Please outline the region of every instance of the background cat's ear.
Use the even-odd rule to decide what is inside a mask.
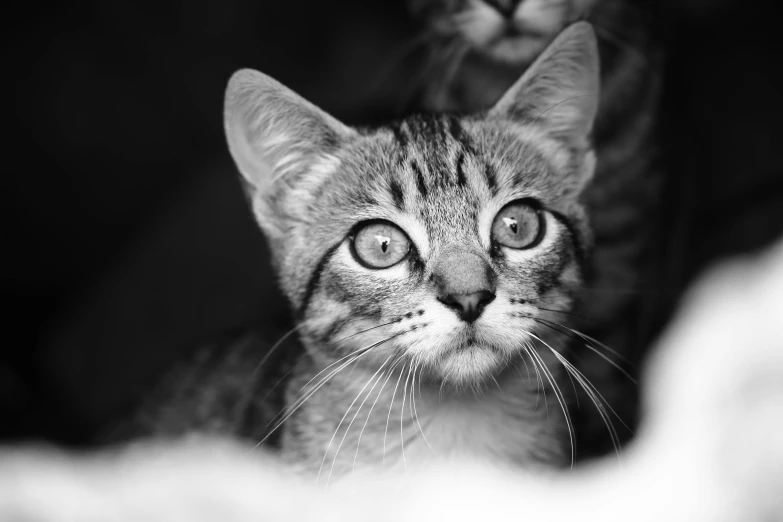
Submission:
[[[354,131],[267,75],[250,69],[236,71],[229,81],[225,98],[224,124],[230,152],[252,195],[260,195],[263,199],[274,198],[282,187],[293,187],[307,172],[314,161],[338,147],[341,141],[353,135]]]
[[[542,122],[556,138],[578,142],[587,139],[591,131],[598,107],[600,82],[599,77],[599,58],[596,37],[591,24],[582,21],[573,24],[564,29],[512,87],[503,96],[489,112],[488,116],[506,119]]]

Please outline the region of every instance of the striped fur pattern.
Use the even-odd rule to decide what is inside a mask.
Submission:
[[[486,115],[471,117],[421,115],[369,131],[348,128],[264,74],[248,70],[237,72],[229,83],[226,99],[226,129],[229,147],[246,184],[255,215],[272,246],[281,286],[298,319],[297,332],[304,348],[287,387],[287,408],[275,428],[283,428],[283,454],[301,467],[327,480],[358,467],[416,465],[432,455],[470,454],[533,468],[567,463],[570,425],[561,388],[564,334],[548,325],[561,313],[571,310],[586,273],[592,238],[582,195],[592,178],[595,161],[590,138],[598,102],[598,63],[595,37],[589,24],[579,23],[566,30]],[[353,243],[358,226],[379,220],[392,223],[408,236],[412,247],[403,261],[384,269],[369,268],[358,261]],[[528,249],[502,247],[491,234],[495,215],[510,202],[527,201],[541,222],[540,241]],[[493,299],[470,323],[438,297],[439,278],[468,285],[491,278]]]
[[[638,366],[644,345],[649,341],[651,327],[644,322],[654,310],[662,290],[655,263],[661,258],[656,248],[659,198],[663,177],[656,135],[657,113],[661,89],[662,47],[657,37],[653,2],[638,0],[408,0],[412,11],[425,26],[430,60],[419,105],[426,110],[470,113],[490,108],[515,79],[566,25],[580,18],[592,23],[598,36],[601,61],[601,97],[594,133],[597,162],[595,179],[584,195],[595,233],[594,278],[582,291],[584,308],[576,311],[587,319],[578,327],[620,352],[633,365]],[[630,424],[634,415],[634,385],[600,358],[576,345],[582,359],[581,368]],[[582,431],[590,438],[603,438],[603,421]]]

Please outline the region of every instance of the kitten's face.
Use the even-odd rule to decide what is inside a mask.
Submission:
[[[579,191],[568,178],[584,176],[566,152],[548,139],[490,122],[461,121],[445,117],[426,117],[407,120],[392,130],[384,129],[359,138],[316,163],[324,165],[321,174],[329,178],[301,211],[301,216],[312,223],[305,232],[308,241],[330,246],[319,261],[320,273],[305,308],[306,334],[313,346],[331,345],[333,355],[341,357],[375,343],[384,343],[364,358],[378,365],[391,355],[404,355],[434,376],[460,382],[480,380],[492,374],[535,340],[529,333],[540,329],[533,319],[545,309],[569,309],[568,295],[579,284],[583,215],[574,198]]]
[[[579,285],[588,232],[579,194],[592,175],[594,159],[587,141],[597,102],[597,66],[594,36],[586,23],[566,31],[485,118],[462,119],[446,116],[420,116],[364,134],[344,126],[261,73],[241,71],[231,81],[227,95],[227,130],[232,153],[250,187],[255,212],[272,245],[283,288],[302,321],[299,332],[312,357],[325,367],[361,354],[362,362],[382,370],[393,367],[421,370],[423,378],[478,385],[547,335],[539,320],[570,308],[569,294]]]
[[[527,64],[540,54],[563,28],[588,14],[598,0],[408,0],[413,14],[438,36],[456,39],[467,44],[472,49],[491,58],[514,64]]]

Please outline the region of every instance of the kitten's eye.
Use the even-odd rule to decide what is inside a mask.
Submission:
[[[540,210],[523,201],[516,201],[508,204],[497,214],[492,226],[492,236],[496,242],[504,246],[516,249],[522,249],[534,247],[544,236],[544,222]]]
[[[363,264],[371,268],[388,268],[400,262],[410,251],[410,241],[404,232],[392,223],[384,221],[375,221],[360,227],[355,234],[352,241],[353,251],[357,259]]]

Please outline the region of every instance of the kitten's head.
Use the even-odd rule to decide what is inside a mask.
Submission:
[[[598,69],[596,43],[591,27],[583,21],[568,28],[489,112],[477,117],[458,118],[445,115],[419,116],[366,132],[347,127],[269,77],[247,69],[234,74],[227,89],[225,120],[230,150],[247,185],[256,217],[270,242],[281,285],[302,324],[298,330],[313,359],[325,365],[354,354],[373,366],[416,365],[425,377],[466,384],[479,384],[548,333],[541,321],[555,310],[569,310],[571,292],[580,285],[589,233],[580,194],[592,175],[595,162],[589,139],[598,99]]]
[[[468,48],[493,59],[518,65],[531,63],[563,28],[587,15],[598,0],[408,0],[411,11],[434,35],[466,44]]]

